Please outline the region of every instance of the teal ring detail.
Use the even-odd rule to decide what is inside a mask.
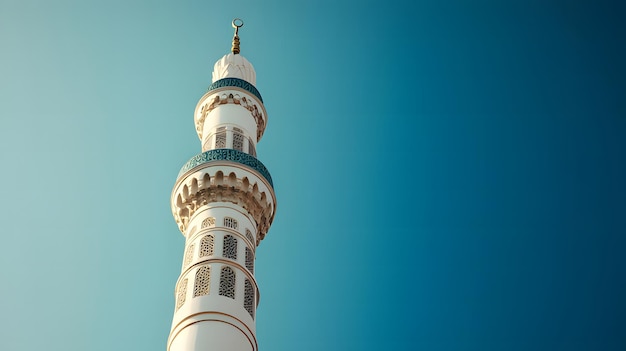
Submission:
[[[256,96],[262,102],[264,102],[259,92],[254,85],[244,80],[237,78],[224,78],[214,82],[208,87],[208,91],[210,91],[218,88],[227,87],[237,87],[245,90]]]
[[[183,165],[177,177],[179,177],[186,172],[202,164],[222,160],[236,162],[250,167],[262,175],[270,184],[273,187],[272,179],[266,167],[257,159],[251,155],[241,151],[233,149],[212,149],[214,150],[209,150],[193,157]]]

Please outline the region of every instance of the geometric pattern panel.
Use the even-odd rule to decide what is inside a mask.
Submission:
[[[246,267],[250,272],[250,273],[254,274],[254,269],[253,264],[254,266],[254,260],[252,252],[253,251],[249,249],[251,248],[246,247],[245,250],[245,263]]]
[[[216,149],[212,150],[209,150],[194,156],[183,165],[178,175],[179,177],[186,172],[205,163],[213,161],[226,160],[236,162],[250,167],[259,172],[273,187],[273,182],[268,170],[261,162],[251,155],[238,150],[230,149]]]
[[[210,256],[213,255],[214,251],[214,239],[212,235],[205,235],[201,240],[200,257]]]
[[[207,264],[199,268],[196,273],[193,297],[200,296],[209,295],[210,279],[210,268]]]
[[[205,219],[204,219],[201,225],[201,229],[208,228],[206,227],[211,227],[215,226],[215,218],[213,217],[209,217]]]
[[[234,236],[230,235],[225,235],[224,238],[223,246],[223,250],[222,257],[227,258],[235,260],[237,259],[237,240]]]
[[[224,78],[214,82],[208,87],[208,91],[209,91],[223,87],[236,87],[240,88],[249,92],[258,98],[262,102],[264,102],[259,92],[254,85],[242,79],[236,78]]]
[[[224,131],[222,132],[218,132],[216,135],[216,139],[215,148],[225,148],[226,146],[226,132]]]
[[[177,300],[176,307],[177,311],[184,303],[186,298],[187,284],[188,280],[186,277],[181,283],[178,288]]]
[[[245,235],[248,240],[254,245],[255,245],[255,241],[250,230],[246,228]]]
[[[228,267],[222,267],[220,275],[219,295],[228,297],[234,299],[235,297],[235,273],[232,268]]]
[[[191,262],[193,259],[194,244],[191,244],[188,248],[186,253],[185,256],[184,263],[184,267],[188,266]]]
[[[236,219],[229,217],[225,217],[224,220],[224,226],[230,228],[237,230],[238,228],[238,222]]]
[[[245,280],[244,295],[244,307],[249,313],[254,320],[254,291],[253,287],[251,283],[248,279]]]
[[[232,148],[236,150],[243,151],[243,146],[244,138],[243,134],[240,133],[235,131],[233,134],[233,146]]]

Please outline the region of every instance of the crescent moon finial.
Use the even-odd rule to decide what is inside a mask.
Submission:
[[[239,28],[243,26],[244,22],[240,19],[239,18],[235,18],[232,22],[232,27],[235,28],[235,31],[232,44],[231,52],[234,54],[239,54],[240,52],[240,42],[239,38],[238,33]]]

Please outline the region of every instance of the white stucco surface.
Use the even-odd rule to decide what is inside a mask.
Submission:
[[[212,78],[213,82],[223,78],[229,78],[229,77],[242,79],[256,86],[256,74],[253,66],[246,58],[239,54],[228,53],[215,63]]]
[[[174,292],[176,304],[168,345],[168,351],[190,351],[213,350],[232,351],[257,350],[255,317],[260,294],[254,274],[254,262],[257,244],[267,232],[273,218],[276,202],[272,184],[263,176],[264,168],[254,163],[241,163],[236,160],[211,160],[181,174],[174,187],[171,199],[172,211],[186,240],[181,271]],[[220,86],[207,92],[197,104],[194,115],[196,130],[201,140],[203,152],[213,148],[230,149],[251,153],[263,133],[267,121],[266,112],[260,97],[250,93],[249,87]],[[215,63],[213,74],[213,82],[223,78],[238,78],[255,85],[256,76],[253,66],[243,56],[229,53]]]

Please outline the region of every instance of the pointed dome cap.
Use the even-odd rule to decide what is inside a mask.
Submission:
[[[225,78],[237,78],[242,79],[256,86],[256,74],[252,64],[240,54],[229,53],[215,63],[212,75],[212,82]]]
[[[254,68],[250,62],[240,55],[240,41],[238,33],[239,29],[243,26],[243,21],[236,17],[232,22],[232,26],[235,30],[232,44],[231,53],[224,56],[218,61],[215,63],[212,78],[212,83],[224,78],[237,78],[246,81],[254,86],[256,83],[256,74]]]

